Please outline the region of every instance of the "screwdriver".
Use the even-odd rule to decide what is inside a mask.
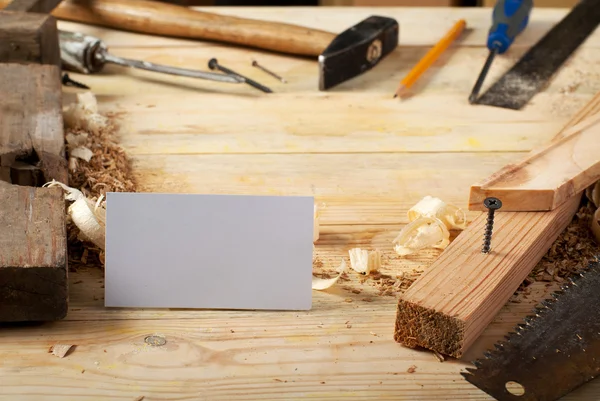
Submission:
[[[95,73],[101,71],[105,64],[109,63],[152,71],[162,73],[210,80],[227,83],[245,83],[244,79],[230,75],[161,65],[139,60],[134,60],[115,56],[108,53],[107,47],[100,39],[90,35],[86,35],[79,33],[64,31],[59,31],[59,41],[61,57],[61,61],[64,69],[86,74]]]
[[[531,11],[533,4],[533,0],[499,0],[495,5],[492,16],[492,26],[488,32],[487,46],[489,53],[482,70],[477,80],[469,97],[469,101],[471,104],[475,103],[484,80],[496,55],[505,53],[512,44],[515,38],[525,29],[528,24]]]

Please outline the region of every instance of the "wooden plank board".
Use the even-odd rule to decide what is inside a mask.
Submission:
[[[498,213],[494,223],[494,231],[491,254],[481,253],[482,237],[488,216],[482,214],[469,225],[399,300],[394,337],[396,341],[410,347],[421,346],[459,359],[484,330],[550,247],[553,242],[571,221],[579,205],[581,194],[574,196],[558,208],[550,212],[512,212]]]
[[[51,12],[62,0],[11,0],[8,4],[4,9],[7,11],[15,11],[25,13],[39,13],[46,14]]]
[[[488,197],[496,197],[502,201],[502,211],[544,211],[553,210],[600,179],[600,120],[600,113],[591,113],[587,118],[562,133],[560,137],[547,145],[528,154],[526,158],[514,164],[510,164],[481,183],[471,186],[469,204],[470,210],[484,211],[483,200]],[[594,99],[600,99],[600,94]]]
[[[58,36],[58,32],[55,18],[49,15],[18,12],[11,12],[3,10],[0,13],[0,19],[2,22],[0,25],[0,62],[9,63],[13,62],[20,63],[30,63],[47,64],[61,66]]]
[[[0,202],[3,206],[0,210],[0,227],[10,227],[0,232],[0,322],[21,321],[41,321],[61,319],[66,316],[68,304],[66,222],[64,207],[64,198],[62,192],[52,189],[13,185],[0,181]]]
[[[420,346],[432,349],[445,354],[460,358],[483,331],[498,311],[507,301],[550,247],[552,243],[571,221],[579,205],[583,190],[579,190],[551,212],[503,212],[495,219],[491,254],[481,254],[482,236],[487,220],[487,213],[479,215],[457,238],[399,300],[394,339],[410,347]],[[568,139],[570,134],[600,108],[600,92],[576,114],[572,118],[554,138],[552,143]]]
[[[67,284],[66,221],[65,204],[62,192],[59,188],[32,188],[54,178],[66,183],[67,175],[62,124],[60,68],[53,65],[0,64],[0,115],[0,179],[8,182],[0,182],[0,227],[10,227],[0,231],[0,321],[41,321],[61,319],[66,315],[68,302]]]

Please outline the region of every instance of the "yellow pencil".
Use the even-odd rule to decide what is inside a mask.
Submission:
[[[436,61],[439,57],[456,39],[463,31],[466,26],[465,20],[461,19],[454,24],[454,25],[438,43],[427,52],[427,53],[404,78],[401,82],[394,96],[394,98],[400,95],[405,91],[412,86],[421,75],[430,67],[432,63]]]

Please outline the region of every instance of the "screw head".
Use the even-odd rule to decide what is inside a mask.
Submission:
[[[486,208],[496,210],[501,208],[502,206],[502,202],[498,199],[494,197],[490,197],[485,199],[483,203]]]
[[[208,67],[212,70],[213,70],[217,69],[218,65],[217,59],[215,58],[211,58],[208,63]]]

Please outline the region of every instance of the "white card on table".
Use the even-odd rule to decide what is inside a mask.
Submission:
[[[311,309],[312,301],[312,275],[314,198],[306,196],[205,195],[195,194],[120,193],[107,193],[106,251],[105,260],[105,307],[187,308],[301,310]]]

